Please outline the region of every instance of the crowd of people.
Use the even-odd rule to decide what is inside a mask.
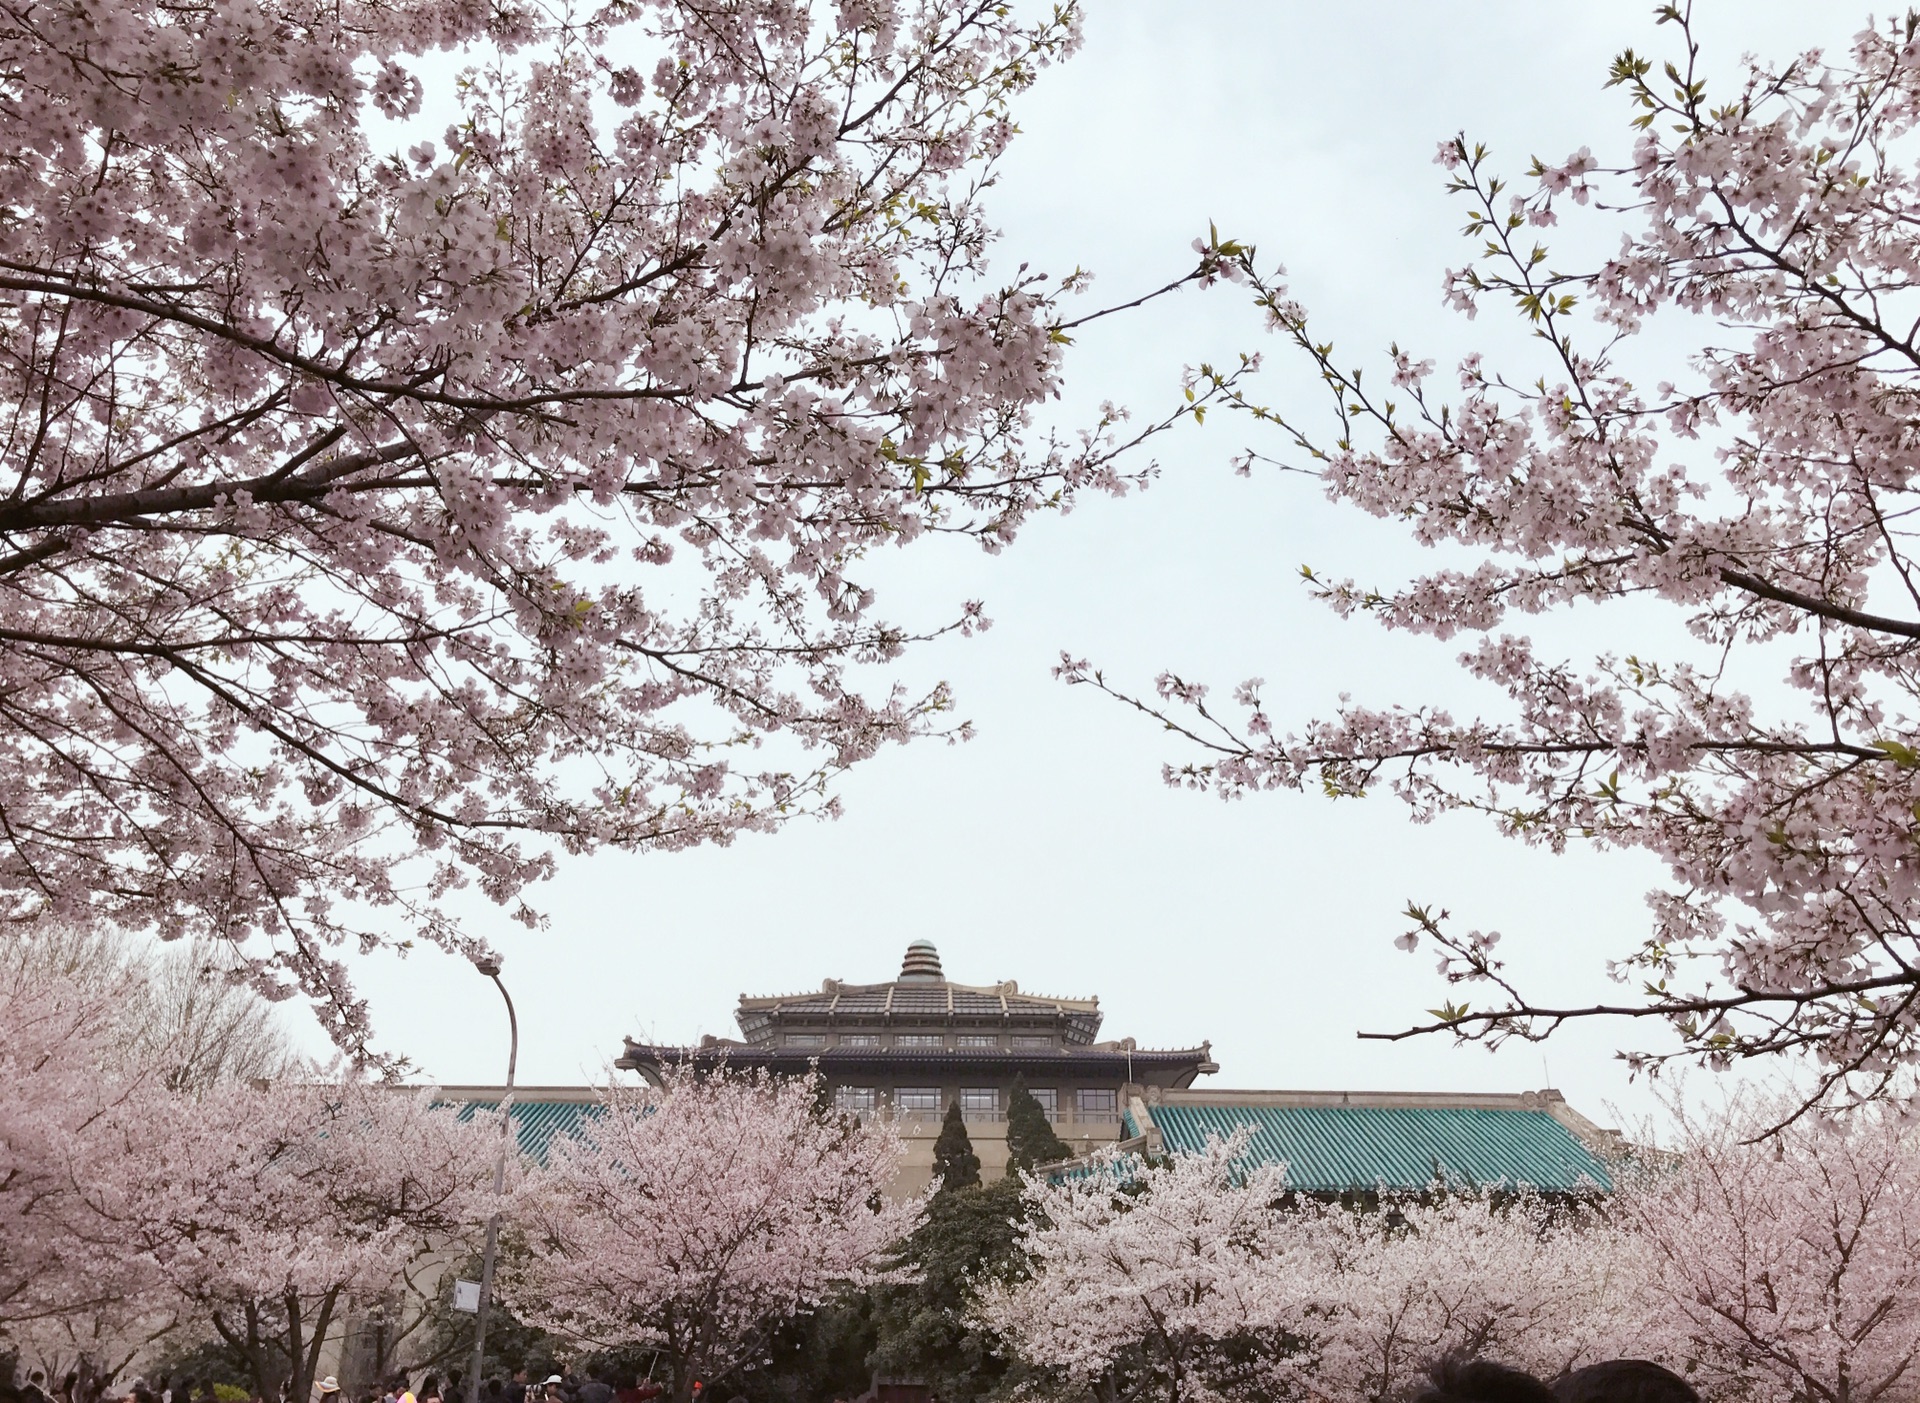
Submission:
[[[1693,1386],[1663,1366],[1640,1360],[1616,1359],[1574,1370],[1549,1384],[1511,1367],[1486,1359],[1451,1357],[1437,1362],[1411,1403],[1702,1403]],[[517,1367],[509,1377],[489,1377],[479,1388],[480,1403],[656,1403],[666,1389],[648,1377],[619,1382],[606,1370],[579,1376],[563,1364],[554,1372]],[[132,1403],[220,1403],[212,1382],[181,1375],[154,1381],[140,1378],[102,1393],[89,1389],[77,1371],[53,1382],[40,1370],[30,1370],[22,1382],[11,1360],[0,1355],[0,1403],[88,1403],[89,1397],[128,1399]],[[457,1368],[443,1376],[427,1372],[416,1384],[402,1372],[360,1395],[360,1403],[468,1403],[463,1374]],[[350,1403],[336,1377],[329,1376],[316,1382],[313,1403]],[[692,1403],[715,1403],[718,1393],[695,1381]],[[737,1396],[726,1403],[746,1403]],[[267,1403],[256,1396],[249,1403]]]
[[[661,1384],[645,1377],[628,1381],[601,1370],[577,1376],[568,1364],[554,1370],[538,1370],[526,1365],[515,1368],[510,1376],[485,1378],[478,1391],[479,1403],[652,1403],[666,1392]],[[380,1386],[369,1388],[358,1396],[358,1403],[467,1403],[469,1392],[463,1372],[455,1368],[444,1376],[429,1372],[415,1382],[409,1374],[397,1373]],[[315,1403],[348,1403],[347,1394],[332,1376],[319,1380],[315,1390]],[[702,1385],[694,1385],[695,1403],[704,1403]]]
[[[12,1360],[0,1354],[0,1403],[197,1403],[222,1403],[213,1380],[180,1374],[139,1377],[104,1385],[75,1371],[56,1380],[37,1369],[20,1371]],[[568,1365],[560,1365],[557,1372],[518,1367],[507,1377],[491,1377],[482,1383],[479,1403],[653,1403],[666,1392],[662,1384],[645,1378],[618,1381],[604,1371],[577,1376]],[[468,1403],[468,1392],[462,1372],[456,1369],[442,1375],[430,1372],[422,1376],[396,1373],[383,1384],[352,1393],[356,1403]],[[332,1375],[316,1382],[312,1403],[349,1403],[349,1394]],[[694,1387],[695,1403],[709,1403],[711,1392],[698,1383]],[[254,1395],[248,1403],[292,1403],[286,1398],[265,1399]]]

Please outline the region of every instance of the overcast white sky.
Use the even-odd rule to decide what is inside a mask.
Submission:
[[[1635,857],[1542,854],[1511,845],[1471,818],[1417,828],[1389,796],[1341,803],[1289,793],[1232,804],[1162,787],[1159,762],[1178,753],[1149,723],[1049,675],[1062,648],[1143,686],[1164,666],[1225,686],[1263,674],[1277,718],[1299,724],[1348,690],[1365,699],[1487,704],[1451,673],[1456,650],[1337,621],[1298,585],[1301,563],[1372,579],[1402,576],[1422,563],[1390,525],[1328,507],[1304,478],[1234,478],[1226,463],[1252,426],[1218,417],[1162,442],[1162,479],[1147,493],[1038,524],[1001,558],[917,548],[885,566],[890,617],[926,623],[969,596],[986,598],[994,629],[911,658],[911,679],[950,678],[979,738],[959,748],[929,743],[882,755],[845,785],[845,818],[693,854],[572,860],[540,894],[552,927],[530,936],[483,910],[474,922],[501,946],[522,1022],[521,1081],[559,1084],[597,1077],[626,1034],[668,1042],[731,1034],[736,996],[892,978],[909,939],[935,940],[951,979],[1102,999],[1106,1035],[1167,1047],[1212,1040],[1221,1086],[1516,1090],[1554,1084],[1591,1115],[1646,1105],[1611,1053],[1635,1029],[1594,1027],[1495,1054],[1436,1042],[1361,1043],[1354,1033],[1413,1021],[1441,995],[1430,958],[1393,949],[1408,899],[1448,906],[1463,925],[1503,930],[1512,962],[1544,990],[1587,998],[1606,992],[1601,962],[1641,939],[1653,865]],[[1396,0],[1368,5],[1092,0],[1085,50],[1030,93],[995,206],[1007,265],[1097,270],[1096,296],[1118,300],[1185,270],[1208,219],[1286,265],[1317,322],[1357,359],[1395,341],[1443,361],[1500,335],[1490,312],[1469,327],[1439,308],[1440,270],[1464,252],[1432,153],[1438,140],[1463,127],[1518,169],[1588,144],[1604,160],[1627,149],[1625,101],[1601,87],[1609,57],[1625,45],[1666,53],[1645,1]],[[1318,409],[1313,381],[1262,335],[1241,291],[1225,287],[1104,324],[1075,349],[1070,410],[1110,397],[1148,412],[1170,402],[1183,364],[1265,347],[1267,396],[1302,414]],[[386,1043],[443,1083],[498,1081],[505,1059],[505,1021],[495,992],[463,963],[430,950],[361,966]],[[1710,68],[1726,74],[1739,54],[1843,44],[1866,11],[1797,0],[1699,0]],[[1561,632],[1575,658],[1603,643]]]

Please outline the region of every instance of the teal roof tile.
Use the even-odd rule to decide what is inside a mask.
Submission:
[[[544,1164],[550,1146],[556,1137],[578,1135],[588,1123],[602,1114],[598,1103],[589,1101],[570,1101],[522,1100],[515,1099],[509,1113],[517,1146],[522,1154]],[[446,1103],[459,1106],[459,1120],[471,1120],[477,1113],[497,1110],[498,1100],[463,1100]]]
[[[1441,1180],[1457,1186],[1528,1186],[1549,1192],[1613,1187],[1604,1163],[1569,1128],[1547,1111],[1458,1107],[1277,1106],[1252,1104],[1170,1105],[1153,1106],[1151,1114],[1168,1153],[1194,1152],[1203,1149],[1209,1135],[1228,1136],[1244,1124],[1250,1131],[1249,1157],[1256,1163],[1285,1162],[1290,1186],[1308,1193],[1375,1188],[1420,1189]]]

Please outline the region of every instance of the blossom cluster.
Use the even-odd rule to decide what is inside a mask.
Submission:
[[[498,1120],[436,1103],[430,1091],[397,1089],[351,1077],[181,1089],[148,1065],[125,1065],[124,1048],[109,1037],[113,993],[66,979],[10,974],[0,992],[0,1067],[8,1092],[0,1101],[0,1333],[35,1359],[79,1358],[103,1383],[164,1337],[218,1338],[246,1363],[261,1394],[271,1396],[291,1361],[293,1393],[309,1391],[322,1344],[338,1333],[350,1308],[398,1291],[411,1273],[469,1250],[495,1201],[491,1186]]]
[[[1436,1358],[1473,1355],[1505,1360],[1547,1379],[1608,1358],[1653,1359],[1690,1377],[1704,1396],[1760,1403],[1909,1397],[1920,1361],[1920,1135],[1892,1108],[1802,1117],[1778,1134],[1767,1133],[1795,1101],[1764,1097],[1708,1115],[1679,1115],[1674,1147],[1614,1162],[1611,1188],[1555,1200],[1515,1186],[1381,1195],[1357,1205],[1289,1193],[1284,1165],[1249,1164],[1247,1132],[1212,1140],[1203,1152],[1152,1163],[1111,1152],[1074,1179],[1028,1185],[1036,1216],[1026,1235],[1031,1277],[984,1294],[980,1320],[1048,1383],[1078,1394],[1201,1401],[1246,1397],[1384,1403],[1410,1396]]]
[[[1248,1167],[1244,1129],[1197,1152],[1150,1165],[1116,1152],[1095,1161],[1084,1177],[1030,1188],[1039,1214],[1027,1237],[1033,1276],[986,1296],[980,1315],[1021,1357],[1080,1388],[1115,1384],[1174,1400],[1211,1400],[1247,1396],[1385,1401],[1407,1396],[1436,1358],[1459,1353],[1495,1356],[1549,1376],[1645,1344],[1647,1322],[1626,1238],[1569,1207],[1556,1207],[1531,1194],[1406,1197],[1370,1211],[1289,1193],[1283,1165]]]
[[[454,1271],[478,1255],[490,1221],[501,1234],[500,1296],[524,1319],[593,1350],[644,1344],[660,1354],[679,1402],[761,1360],[772,1330],[842,1289],[880,1280],[922,1211],[918,1199],[889,1197],[902,1149],[893,1129],[822,1110],[817,1081],[726,1075],[672,1077],[664,1088],[608,1087],[577,1128],[543,1145],[518,1143],[499,1108],[446,1103],[433,1090],[321,1075],[180,1089],[149,1065],[122,1066],[110,1033],[112,993],[43,972],[0,980],[0,1076],[0,1339],[38,1365],[75,1359],[103,1383],[162,1348],[217,1340],[248,1369],[260,1396],[307,1396],[324,1353],[377,1314],[385,1345],[399,1360],[434,1332]]]
[[[696,1379],[710,1388],[762,1359],[773,1327],[820,1304],[835,1290],[868,1285],[888,1273],[890,1254],[919,1218],[920,1201],[888,1196],[903,1149],[893,1128],[821,1110],[819,1080],[674,1073],[663,1088],[610,1088],[582,1136],[557,1143],[545,1168],[531,1175],[516,1216],[524,1244],[503,1284],[504,1298],[521,1318],[596,1350],[642,1345],[658,1350],[670,1375],[675,1403],[691,1398]]]
[[[890,742],[957,728],[944,686],[914,695],[885,679],[903,646],[944,626],[882,620],[862,560],[948,532],[999,550],[1032,514],[1131,483],[1114,417],[1066,438],[1034,417],[1058,393],[1079,275],[995,280],[982,194],[1013,131],[1012,103],[1078,40],[1078,13],[937,0],[656,0],[589,8],[456,0],[236,0],[216,5],[30,0],[0,9],[0,109],[15,151],[0,176],[0,428],[9,449],[0,506],[0,908],[10,917],[103,918],[166,936],[214,931],[249,956],[263,991],[307,993],[344,1049],[367,1052],[366,1012],[332,946],[409,938],[462,946],[443,900],[464,884],[531,924],[525,893],[567,851],[685,847],[832,810],[834,778]],[[975,603],[943,627],[984,627]]]

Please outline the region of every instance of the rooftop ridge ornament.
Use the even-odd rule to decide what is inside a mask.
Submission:
[[[944,982],[944,976],[937,949],[931,941],[922,939],[912,942],[908,947],[904,958],[900,976],[900,980],[923,980]]]

